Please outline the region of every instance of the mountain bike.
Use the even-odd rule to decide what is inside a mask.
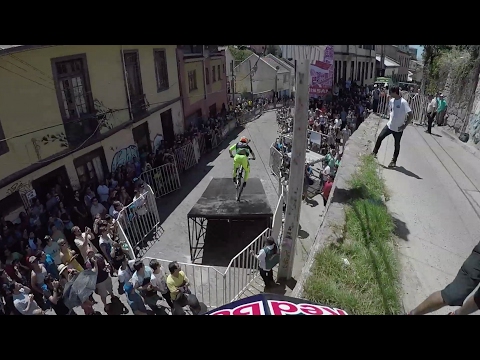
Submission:
[[[236,188],[236,199],[239,203],[240,199],[240,198],[244,188],[244,182],[243,177],[244,173],[244,169],[242,165],[240,165],[237,169],[236,176],[236,180],[235,184]],[[251,160],[255,160],[254,158],[250,158],[250,157],[247,159]]]

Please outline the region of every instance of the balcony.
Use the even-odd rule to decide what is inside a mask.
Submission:
[[[91,138],[92,139],[98,136],[100,132],[98,128],[97,130],[98,124],[97,116],[93,114],[83,114],[81,118],[75,121],[64,121],[65,135],[66,144],[64,145],[71,148],[76,147],[84,143],[87,139]]]

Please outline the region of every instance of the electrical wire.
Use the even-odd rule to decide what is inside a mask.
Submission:
[[[15,72],[0,65],[0,68],[12,73],[22,78],[37,84],[46,88],[53,91],[57,91],[56,90],[38,82],[22,75]]]
[[[247,78],[247,77],[252,76],[252,72],[251,70],[248,75],[247,75],[241,79],[234,82],[241,82]],[[252,66],[252,70],[256,67],[261,57],[259,55],[257,59],[257,60],[253,67]],[[262,56],[264,57],[266,55],[267,45],[265,45],[264,51]]]
[[[100,121],[95,129],[89,137],[85,140],[79,146],[72,150],[66,153],[61,154],[55,157],[51,158],[47,160],[41,160],[31,163],[31,165],[41,163],[39,164],[45,163],[49,163],[54,161],[60,158],[62,158],[71,154],[77,151],[83,147],[91,138],[93,138],[99,129],[104,123],[104,121]]]

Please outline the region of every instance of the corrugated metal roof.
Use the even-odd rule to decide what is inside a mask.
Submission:
[[[290,72],[290,71],[294,70],[294,67],[289,65],[289,64],[284,61],[283,61],[272,54],[268,54],[266,57],[271,59],[273,60],[282,67],[286,69],[286,70]]]
[[[20,46],[24,46],[22,45],[0,45],[0,50],[4,50]]]
[[[385,57],[384,61],[384,65],[387,67],[400,67],[400,64],[389,58]],[[377,61],[381,62],[381,56],[379,55],[377,55],[376,58]]]
[[[262,60],[273,67],[276,68],[278,67],[277,73],[289,73],[290,71],[286,69],[274,60],[270,58],[266,57],[261,58],[261,60]]]

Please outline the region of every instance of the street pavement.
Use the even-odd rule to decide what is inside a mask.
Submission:
[[[400,154],[396,169],[380,168],[390,192],[390,199],[387,204],[395,219],[399,241],[399,250],[402,267],[403,302],[406,311],[414,308],[433,292],[442,289],[453,280],[462,264],[479,240],[480,228],[480,159],[464,149],[462,145],[435,127],[432,135],[425,133],[425,128],[414,125],[407,127],[402,138]],[[393,137],[389,136],[384,141],[378,155],[378,162],[386,167],[391,159],[394,147]],[[447,307],[436,312],[436,314],[446,314],[453,309]],[[379,132],[387,124],[385,120],[380,123]]]
[[[202,158],[196,166],[181,175],[181,189],[159,199],[158,203],[161,222],[164,232],[159,241],[154,244],[144,256],[164,260],[191,263],[188,237],[187,214],[204,192],[212,178],[232,177],[233,161],[229,156],[228,149],[231,145],[238,141],[241,136],[245,136],[251,140],[250,145],[255,153],[256,161],[250,161],[251,170],[250,177],[260,178],[273,214],[278,201],[278,181],[271,172],[269,166],[270,147],[277,137],[276,111],[268,111],[253,121],[245,125],[245,128],[232,133],[221,145]],[[302,203],[300,228],[295,254],[293,277],[298,277],[306,260],[323,215],[323,203],[320,195],[315,195],[309,203]],[[98,303],[93,307],[105,315],[103,307],[98,296],[94,293],[94,298]],[[285,291],[288,295],[295,285],[295,281],[288,283]],[[112,277],[114,292],[117,293],[118,284],[117,277]],[[125,295],[121,295],[120,298],[131,316]],[[209,285],[203,285],[212,288],[220,285],[212,278]],[[224,267],[214,266],[221,272],[225,271]],[[84,314],[81,309],[76,309],[78,314]],[[161,262],[165,268],[167,262]],[[236,190],[232,184],[232,192]],[[201,282],[208,282],[207,278]],[[202,290],[206,292],[213,289]]]

